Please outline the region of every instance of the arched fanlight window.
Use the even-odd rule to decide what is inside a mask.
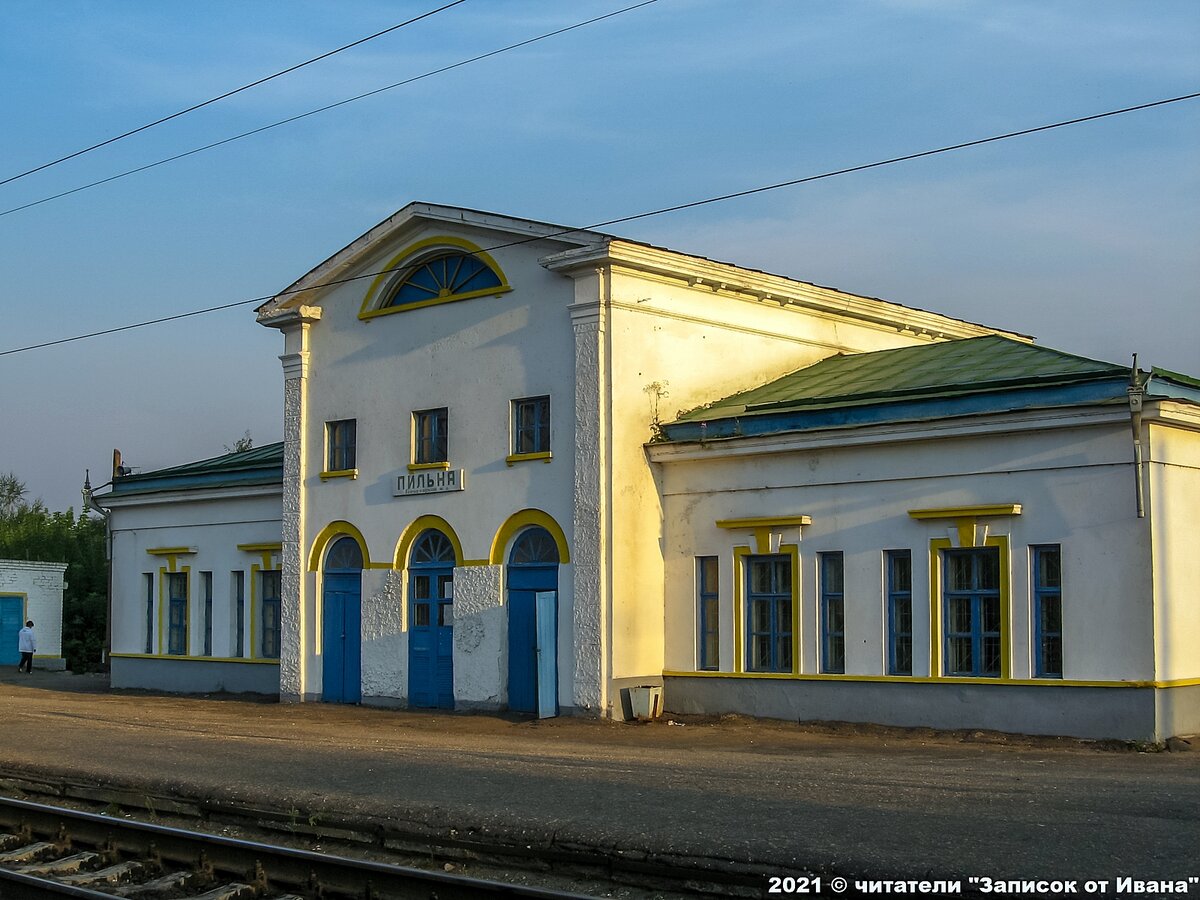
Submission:
[[[560,561],[557,543],[546,529],[539,527],[532,527],[525,530],[519,535],[512,548],[509,560],[510,564],[528,564],[545,565],[556,564]]]
[[[421,534],[413,545],[410,556],[410,566],[454,566],[456,562],[456,557],[453,545],[446,535],[435,529],[428,529]]]
[[[328,553],[325,566],[326,570],[361,570],[363,566],[363,559],[360,547],[352,537],[346,536],[340,538],[333,544]]]
[[[473,295],[504,286],[499,275],[483,261],[473,254],[457,251],[440,254],[417,263],[402,274],[398,283],[384,304],[383,308],[404,306],[464,295]]]

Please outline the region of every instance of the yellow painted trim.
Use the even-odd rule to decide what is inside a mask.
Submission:
[[[274,659],[239,657],[189,656],[185,657],[174,655],[134,653],[114,653],[109,654],[109,658],[148,659],[161,659],[177,661],[200,662],[212,662],[269,665],[279,665],[279,659]]]
[[[527,508],[510,515],[500,527],[493,538],[488,561],[492,564],[504,564],[506,560],[506,552],[511,541],[522,529],[533,526],[539,526],[545,529],[554,539],[558,549],[560,564],[567,564],[571,562],[569,549],[565,534],[553,517],[539,509]]]
[[[318,475],[323,482],[331,479],[346,478],[353,480],[358,477],[358,468],[342,470],[331,470],[323,471]]]
[[[146,552],[151,555],[162,556],[173,556],[194,554],[198,552],[197,548],[191,547],[161,547],[157,548],[147,548]]]
[[[399,570],[407,567],[407,562],[411,546],[422,532],[431,528],[442,532],[451,542],[455,555],[455,566],[462,566],[464,559],[461,542],[457,534],[445,519],[436,515],[423,515],[412,521],[404,530],[398,539],[393,558],[393,568]]]
[[[1004,682],[1019,683],[1011,678],[1012,606],[1010,579],[1010,537],[1006,535],[988,536],[983,546],[997,548],[999,552],[1000,633],[1001,671],[999,680]],[[932,676],[945,681],[953,681],[954,677],[941,677],[943,636],[942,602],[942,578],[941,551],[954,549],[949,538],[930,539],[930,621],[931,625],[930,670]],[[967,529],[959,522],[960,548],[969,549],[974,547],[974,522]],[[980,680],[994,681],[998,679],[980,677],[966,679],[968,683]],[[970,541],[961,540],[968,533],[972,536]],[[1038,684],[1048,679],[1037,679]],[[909,678],[913,676],[899,676]]]
[[[240,544],[236,545],[238,550],[251,553],[278,552],[282,552],[282,542],[269,543],[254,543]]]
[[[363,320],[405,311],[485,296],[499,295],[513,290],[503,271],[492,257],[476,244],[458,237],[443,236],[424,239],[406,247],[388,261],[383,270],[372,282],[363,300],[358,317]],[[457,249],[466,251],[489,267],[502,283],[497,286],[395,307],[376,308],[391,291],[391,286],[409,265],[405,261],[413,257],[413,264],[419,263],[418,254],[425,250],[437,248]]]
[[[785,527],[805,526],[811,524],[811,517],[806,515],[791,515],[787,516],[773,516],[723,519],[715,521],[716,526],[725,529],[750,529],[769,528],[770,526]]]
[[[511,468],[515,463],[540,460],[546,463],[551,462],[552,456],[551,451],[538,451],[540,452],[521,453],[511,454],[506,457],[506,464]]]
[[[1025,679],[974,677],[947,677],[827,674],[758,673],[701,671],[676,671],[664,670],[661,674],[666,677],[764,679],[803,681],[830,681],[909,684],[993,685],[1052,687],[1067,687],[1164,689],[1200,685],[1200,678],[1162,681],[1108,681],[1068,680],[1047,678]]]
[[[243,658],[257,659],[256,624],[258,620],[259,608],[259,595],[260,575],[263,570],[259,563],[253,563],[251,567],[250,576],[249,619],[247,656]]]
[[[449,470],[451,467],[449,461],[441,461],[443,462],[423,463],[411,463],[407,465],[407,471],[413,471],[440,470]]]
[[[50,654],[41,654],[35,653],[34,656],[35,659],[63,659],[62,655]]]
[[[308,566],[309,571],[318,571],[326,548],[336,537],[348,536],[354,539],[359,546],[365,568],[390,568],[388,564],[371,562],[368,547],[364,536],[355,526],[348,522],[341,520],[336,520],[327,524],[317,535],[313,541]]]
[[[969,506],[919,509],[908,510],[908,516],[919,520],[942,519],[954,519],[966,517],[1009,516],[1020,515],[1022,511],[1022,505],[1018,503],[1000,504]]]
[[[734,648],[735,652],[734,669],[736,674],[752,676],[791,677],[800,673],[800,610],[801,606],[800,585],[800,565],[799,546],[795,544],[781,544],[776,554],[767,552],[765,541],[758,541],[756,532],[757,551],[752,552],[748,546],[738,546],[734,548]],[[792,621],[792,673],[745,673],[744,617],[746,613],[744,584],[746,579],[745,557],[752,555],[788,555],[791,561]]]
[[[282,543],[253,543],[251,544],[240,544],[236,546],[239,551],[260,554],[261,570],[276,570],[282,568],[281,562],[277,559],[282,553]]]
[[[482,566],[490,565],[492,562],[488,559],[464,559],[458,564],[463,567]]]

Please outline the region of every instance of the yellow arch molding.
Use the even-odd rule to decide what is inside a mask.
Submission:
[[[393,567],[398,570],[405,568],[411,547],[421,533],[428,529],[434,529],[444,533],[451,543],[455,554],[456,566],[468,565],[470,561],[465,560],[460,539],[455,531],[446,520],[439,516],[430,514],[420,516],[408,525],[401,534],[396,546],[393,558]]]
[[[368,547],[365,539],[361,532],[353,524],[340,520],[336,520],[326,525],[318,534],[314,540],[312,545],[308,567],[309,571],[318,571],[326,548],[336,537],[348,536],[354,539],[359,546],[362,556],[364,569],[371,568],[390,568],[389,564],[371,562]]]
[[[553,538],[558,548],[560,565],[570,563],[570,554],[565,534],[553,517],[541,510],[530,508],[513,513],[501,526],[493,540],[489,557],[489,562],[494,565],[505,563],[505,551],[510,542],[521,530],[530,526],[539,526],[545,528]]]
[[[372,282],[361,305],[358,318],[364,320],[376,317],[444,303],[510,292],[512,288],[502,270],[493,258],[476,244],[460,238],[448,236],[441,236],[422,240],[408,246],[388,261],[381,272]],[[423,251],[436,248],[457,249],[466,251],[490,268],[500,281],[500,285],[396,307],[379,308],[381,295],[405,267],[404,262],[412,258],[416,262]]]

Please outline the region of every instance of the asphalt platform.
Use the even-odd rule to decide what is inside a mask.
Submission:
[[[32,777],[82,780],[155,794],[205,798],[213,802],[295,808],[311,815],[388,819],[441,834],[487,835],[529,847],[564,845],[586,852],[643,854],[761,871],[764,876],[815,872],[855,879],[996,879],[1174,880],[1200,876],[1200,754],[1059,739],[764,721],[738,717],[705,719],[667,715],[655,723],[626,724],[570,717],[537,721],[513,716],[390,710],[323,704],[284,704],[213,695],[193,697],[108,690],[105,677],[39,672],[29,676],[0,673],[0,771]]]

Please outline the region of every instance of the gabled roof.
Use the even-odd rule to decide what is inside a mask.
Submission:
[[[512,235],[510,240],[496,242],[503,245],[552,239],[561,248],[601,245],[610,240],[612,236],[598,232],[464,208],[413,201],[329,257],[268,301],[256,308],[261,319],[280,309],[301,305],[311,299],[309,293],[331,283],[336,283],[367,256],[377,251],[380,244],[419,220],[469,226]],[[493,244],[484,250],[500,249]]]
[[[130,495],[194,489],[206,489],[268,485],[283,485],[283,443],[279,442],[168,468],[122,476],[115,479],[110,493],[96,497],[101,504],[108,498],[118,498]]]
[[[851,355],[836,355],[771,382],[683,414],[663,429],[668,440],[695,440],[861,424],[868,424],[1098,402],[1125,402],[1131,369],[993,335]],[[1148,395],[1192,399],[1197,392],[1187,384],[1188,378],[1154,370]]]

